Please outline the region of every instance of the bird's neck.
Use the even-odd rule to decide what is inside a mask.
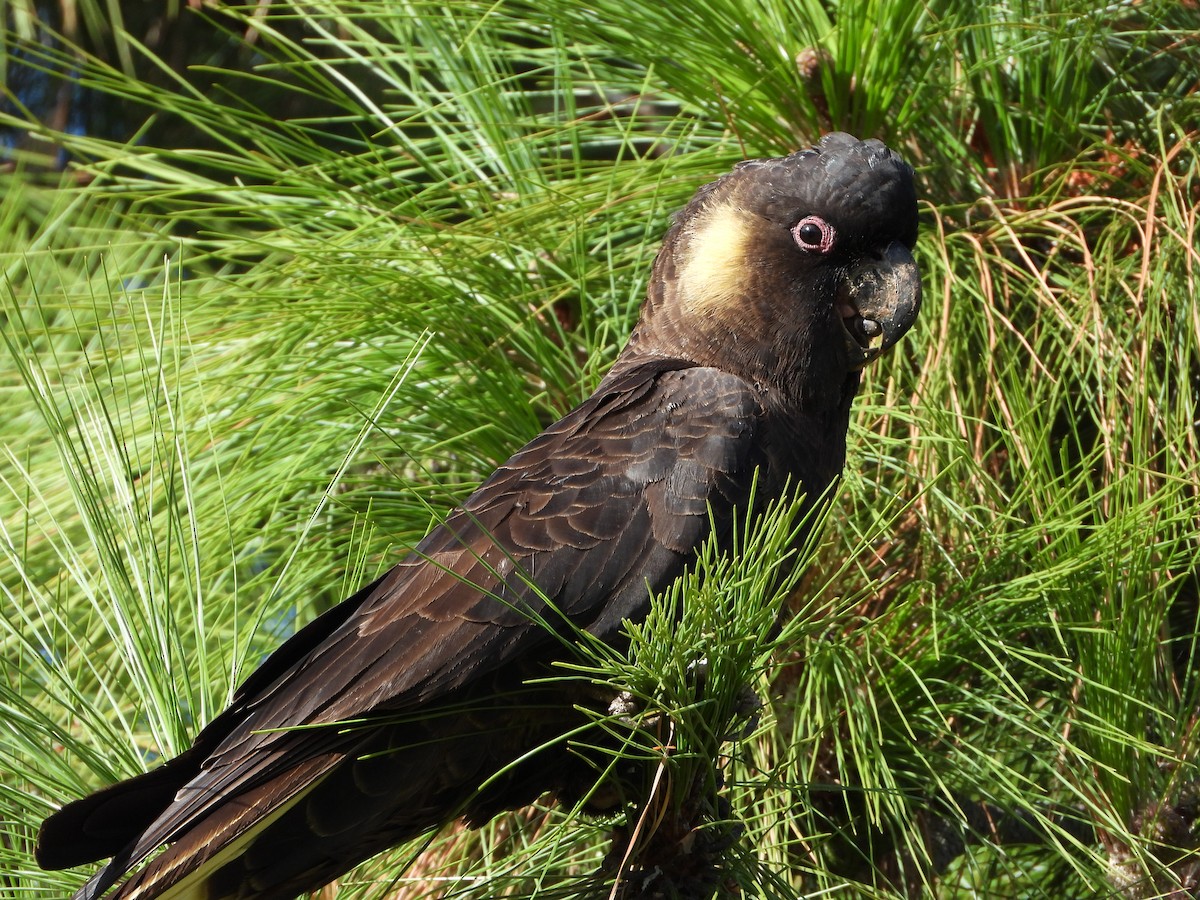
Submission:
[[[614,378],[652,360],[679,360],[682,365],[710,366],[739,376],[758,393],[763,407],[762,434],[773,482],[778,481],[772,490],[782,489],[785,482],[802,483],[810,501],[815,502],[840,475],[845,462],[846,437],[853,398],[859,385],[860,371],[847,368],[835,352],[813,353],[803,358],[777,358],[770,350],[744,342],[731,345],[727,338],[722,347],[708,344],[694,328],[682,335],[671,320],[646,323],[643,319],[607,377]]]
[[[772,346],[747,337],[731,342],[727,326],[718,325],[711,329],[691,323],[679,323],[665,315],[639,322],[612,371],[625,371],[647,359],[679,359],[696,366],[713,367],[740,377],[764,397],[764,404],[786,419],[793,419],[816,435],[843,434],[848,424],[851,401],[859,385],[860,371],[847,366],[840,336],[832,340],[808,342],[804,355],[790,354],[782,355]],[[806,346],[804,341],[781,342],[785,346]],[[723,334],[709,333],[724,330]]]

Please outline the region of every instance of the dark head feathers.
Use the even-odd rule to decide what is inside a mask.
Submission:
[[[842,131],[824,135],[815,146],[778,158],[746,160],[735,165],[731,172],[700,190],[681,218],[718,197],[735,199],[743,206],[789,227],[797,210],[837,218],[844,237],[873,234],[883,222],[896,232],[888,236],[912,248],[917,236],[917,204],[912,168],[882,142],[873,139],[862,141]]]
[[[780,158],[747,160],[701,190],[675,219],[656,261],[642,318],[625,355],[672,355],[735,373],[752,383],[776,385],[786,394],[811,398],[812,390],[800,383],[829,384],[829,371],[855,372],[882,350],[872,345],[872,336],[887,330],[892,341],[908,327],[919,303],[919,285],[911,252],[917,236],[917,205],[912,168],[882,143],[834,132],[812,147]],[[828,244],[822,248],[804,246],[796,229],[802,224]],[[839,383],[832,402],[840,410],[853,391]],[[892,300],[880,306],[885,281],[894,288]]]

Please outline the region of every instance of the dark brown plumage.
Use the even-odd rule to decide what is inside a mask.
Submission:
[[[286,898],[319,886],[376,853],[461,815],[474,825],[550,791],[576,796],[583,788],[567,753],[551,748],[505,770],[514,760],[579,723],[575,697],[564,686],[524,684],[566,653],[561,639],[580,627],[606,641],[618,641],[621,621],[645,616],[651,596],[685,571],[713,524],[722,540],[748,496],[756,468],[763,501],[799,479],[811,499],[820,496],[842,470],[849,410],[861,368],[908,329],[919,305],[919,280],[910,251],[917,234],[912,170],[881,144],[834,133],[816,147],[781,159],[748,161],[700,191],[676,219],[654,264],[646,306],[630,342],[594,395],[515,454],[395,568],[287,640],[239,689],[231,705],[201,732],[190,750],[158,769],[65,806],[41,827],[36,858],[48,869],[114,856],[75,897],[98,898],[164,842],[170,847],[119,887],[113,897]]]

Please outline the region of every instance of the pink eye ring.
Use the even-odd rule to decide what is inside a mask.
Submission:
[[[836,235],[835,228],[819,216],[807,216],[796,223],[791,230],[794,239],[798,247],[802,250],[824,254],[829,252],[834,246]]]

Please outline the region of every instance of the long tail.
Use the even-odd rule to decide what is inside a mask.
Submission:
[[[43,821],[34,851],[37,863],[44,869],[67,868],[115,856],[139,838],[171,804],[179,790],[194,777],[199,768],[198,754],[189,750],[156,769],[115,784],[67,804]]]

